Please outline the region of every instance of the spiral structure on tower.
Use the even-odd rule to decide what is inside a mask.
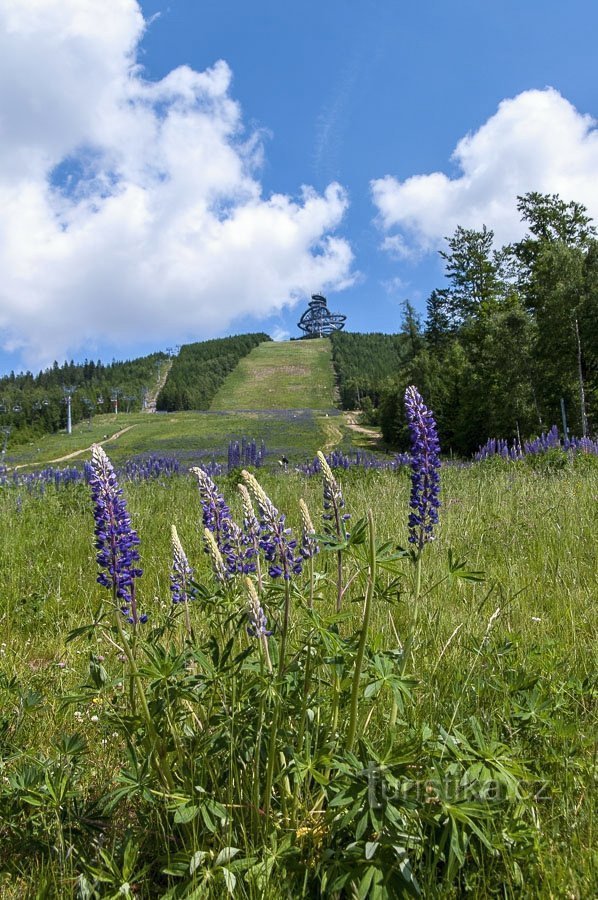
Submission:
[[[326,298],[318,294],[314,294],[308,305],[308,309],[303,314],[298,322],[298,326],[304,333],[303,338],[308,338],[325,337],[329,336],[335,331],[341,330],[344,326],[346,319],[345,315],[334,313],[328,310]]]

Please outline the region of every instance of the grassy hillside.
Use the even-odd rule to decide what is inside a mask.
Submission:
[[[219,389],[211,405],[211,410],[276,409],[305,409],[325,410],[333,406],[334,379],[329,339],[307,341],[262,343],[241,360]]]
[[[349,440],[343,417],[333,414],[334,381],[329,340],[314,340],[308,342],[262,343],[243,359],[222,384],[209,411],[179,411],[154,414],[121,412],[117,415],[95,415],[90,426],[87,421],[76,424],[70,436],[63,432],[40,436],[19,447],[9,448],[6,460],[7,465],[42,465],[63,460],[65,465],[82,461],[93,443],[107,440],[106,449],[117,464],[139,453],[175,454],[190,459],[195,454],[210,452],[220,459],[225,458],[229,441],[244,437],[264,441],[274,463],[283,452],[294,462],[302,461],[320,449],[330,450],[339,445],[346,445]]]
[[[226,378],[235,368],[239,361],[257,345],[271,339],[264,333],[251,333],[189,344],[182,346],[178,355],[174,360],[165,383],[159,393],[156,401],[157,409],[161,411],[202,410],[208,409],[216,392]]]

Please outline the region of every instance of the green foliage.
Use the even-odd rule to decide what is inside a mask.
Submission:
[[[125,362],[115,362],[105,365],[100,362],[86,361],[81,364],[65,363],[60,367],[56,361],[53,366],[35,376],[29,372],[17,375],[13,373],[0,379],[0,427],[11,429],[9,447],[27,442],[65,427],[67,415],[63,387],[74,388],[71,402],[73,424],[113,409],[112,397],[117,394],[121,411],[136,411],[141,410],[144,392],[155,384],[159,371],[166,361],[166,354],[158,352],[148,356]]]
[[[583,433],[580,397],[582,383],[585,391],[585,413],[591,434],[596,424],[598,388],[598,245],[594,227],[581,203],[566,203],[556,196],[531,193],[518,198],[518,209],[530,231],[519,243],[495,250],[492,231],[483,226],[481,230],[458,227],[441,253],[449,286],[433,291],[428,300],[423,346],[411,357],[400,361],[380,398],[378,417],[385,441],[398,449],[406,444],[400,396],[406,385],[414,382],[427,397],[436,414],[442,448],[469,456],[491,436],[525,439],[561,419],[561,398],[565,403],[571,433]]]
[[[364,334],[341,331],[331,335],[332,353],[342,408],[347,409],[358,409],[367,398],[373,406],[378,406],[385,383],[396,376],[404,367],[406,361],[410,356],[410,345],[408,336],[404,334],[391,335],[378,333]]]
[[[157,409],[163,411],[186,410],[207,410],[218,389],[227,376],[231,373],[241,359],[260,343],[271,339],[264,333],[255,333],[205,341],[182,346],[178,355],[174,360],[166,381],[157,398]]]
[[[41,884],[50,896],[113,897],[282,897],[534,896],[535,884],[555,896],[591,896],[593,716],[597,693],[591,647],[595,568],[593,539],[596,473],[565,468],[557,479],[539,477],[524,466],[505,469],[485,466],[444,471],[443,517],[438,541],[426,547],[419,579],[409,555],[395,549],[406,540],[408,481],[384,472],[344,485],[352,536],[341,546],[344,590],[341,614],[335,614],[338,541],[321,550],[313,569],[289,584],[291,611],[285,653],[280,654],[286,589],[270,581],[259,598],[275,630],[268,642],[273,664],[271,672],[261,644],[246,634],[246,582],[215,589],[198,539],[196,487],[184,477],[162,484],[126,486],[132,515],[142,540],[144,576],[139,582],[151,621],[134,635],[121,633],[108,606],[98,612],[90,513],[77,486],[27,497],[17,509],[13,488],[0,495],[0,511],[7,526],[0,537],[3,643],[0,652],[0,884],[6,897],[35,895]],[[188,638],[183,611],[168,602],[169,522],[175,521],[195,568],[201,596],[189,607],[193,636]],[[316,523],[322,485],[293,475],[266,478],[263,485],[294,528],[298,526],[297,499],[305,496]],[[21,606],[14,601],[35,591],[46,600]],[[238,515],[232,483],[226,493]],[[412,631],[407,664],[403,647]],[[44,627],[35,626],[45,605]]]

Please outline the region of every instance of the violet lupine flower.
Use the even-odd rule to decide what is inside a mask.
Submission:
[[[173,556],[172,570],[170,577],[170,589],[172,602],[175,604],[188,602],[193,597],[188,588],[188,584],[193,575],[193,570],[189,563],[186,555],[179,538],[176,526],[172,524],[171,529],[171,540]]]
[[[111,463],[101,446],[95,444],[92,449],[91,469],[89,480],[94,507],[96,561],[103,570],[97,576],[98,583],[112,590],[115,600],[121,604],[121,610],[129,622],[135,625],[147,621],[147,615],[139,616],[135,596],[135,578],[142,576],[142,570],[135,564],[140,560],[137,548],[139,541],[138,535],[132,527],[125,500],[120,489]]]
[[[268,629],[268,625],[267,618],[262,607],[257,599],[257,595],[251,594],[248,606],[248,619],[247,632],[250,637],[270,637],[274,632]]]
[[[340,540],[346,540],[347,536],[346,523],[351,515],[342,512],[345,506],[341,488],[336,479],[323,453],[319,450],[317,454],[323,479],[323,505],[324,511],[322,518],[325,524],[324,529],[327,534],[335,535]]]
[[[262,584],[259,554],[259,543],[261,530],[259,521],[255,513],[249,492],[247,488],[243,483],[237,486],[241,498],[243,511],[243,529],[246,542],[245,555],[246,560],[253,563],[253,569],[256,573],[258,578],[258,585],[261,591]]]
[[[248,545],[248,540],[231,516],[230,509],[214,483],[202,469],[195,467],[190,470],[196,475],[199,485],[203,524],[212,534],[223,559],[228,575],[245,574],[255,571],[255,564],[252,558],[253,554]]]
[[[434,526],[438,523],[440,480],[439,472],[440,464],[439,453],[440,449],[434,417],[425,405],[421,396],[415,386],[409,386],[405,393],[405,404],[412,445],[412,484],[410,500],[409,532],[409,542],[416,545],[419,554],[425,544],[433,539]]]
[[[255,585],[249,577],[245,579],[249,597],[247,607],[248,621],[247,630],[248,636],[256,638],[260,642],[268,669],[272,674],[272,665],[269,652],[268,643],[268,639],[274,632],[268,629],[267,619],[263,609],[260,604],[259,597]]]
[[[220,548],[222,539],[226,537],[226,524],[230,519],[230,509],[214,483],[202,468],[194,467],[190,471],[196,475],[198,481],[202,513],[203,525],[213,533],[217,544]]]
[[[294,556],[297,542],[292,536],[292,530],[285,527],[285,514],[280,514],[252,474],[243,469],[241,474],[256,501],[260,515],[260,535],[259,545],[269,565],[269,575],[273,578],[282,576],[286,580],[290,580],[293,574],[301,575],[303,559],[300,555]]]

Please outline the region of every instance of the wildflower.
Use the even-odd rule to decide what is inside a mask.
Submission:
[[[247,541],[241,530],[231,517],[230,510],[224,499],[211,479],[202,469],[195,467],[191,469],[198,479],[204,527],[212,532],[217,546],[223,559],[228,575],[233,575],[239,572],[249,573],[256,568],[251,561],[251,553],[247,553]]]
[[[285,527],[285,516],[280,514],[259,483],[251,473],[243,470],[241,474],[257,503],[260,515],[260,529],[261,533],[259,544],[269,565],[269,573],[272,578],[283,576],[285,580],[290,580],[292,574],[300,574],[302,570],[302,559],[299,554],[296,558],[294,553],[297,543],[293,537],[291,529]]]
[[[227,578],[227,571],[219,548],[212,532],[207,527],[203,529],[206,549],[211,561],[214,574],[217,580],[223,585]]]
[[[308,508],[304,500],[300,498],[299,502],[302,524],[302,535],[300,552],[304,559],[309,559],[319,552],[319,548],[315,536],[315,531]]]
[[[273,632],[267,628],[267,619],[263,609],[260,605],[258,595],[252,582],[247,578],[248,592],[249,592],[248,615],[249,623],[247,627],[247,633],[253,637],[267,637],[271,636]]]
[[[434,527],[438,522],[440,479],[439,474],[440,462],[439,455],[440,449],[435,421],[432,414],[426,407],[420,394],[414,386],[409,386],[405,393],[405,403],[412,444],[412,484],[410,502],[411,512],[409,518],[409,542],[415,544],[419,553],[425,544],[433,539]]]
[[[344,540],[348,537],[345,524],[351,515],[342,512],[345,506],[341,488],[334,475],[322,451],[318,451],[317,455],[323,478],[323,503],[324,513],[322,517],[325,524],[325,531],[330,534],[335,534],[339,540]],[[326,523],[333,523],[332,526]]]
[[[260,641],[265,660],[269,671],[272,672],[272,665],[268,645],[268,639],[273,633],[267,626],[267,619],[263,609],[260,604],[258,595],[255,586],[251,580],[246,577],[246,584],[249,596],[248,609],[248,621],[247,632],[249,636],[254,637]]]
[[[204,470],[198,467],[193,467],[190,471],[194,473],[197,477],[202,508],[203,525],[213,533],[218,547],[220,547],[227,531],[227,523],[230,519],[230,510],[216,486]]]
[[[89,480],[94,507],[96,561],[102,570],[97,577],[98,583],[112,590],[115,601],[120,602],[122,612],[132,625],[147,621],[147,615],[139,616],[135,596],[135,579],[142,575],[142,570],[135,564],[140,560],[137,548],[139,541],[138,535],[132,527],[130,517],[110,460],[99,445],[94,445],[92,452],[91,468]]]
[[[179,603],[185,603],[190,599],[187,588],[188,583],[192,576],[193,572],[180,541],[177,530],[175,525],[171,525],[171,540],[173,556],[172,570],[170,577],[170,587],[172,602],[176,604]]]

